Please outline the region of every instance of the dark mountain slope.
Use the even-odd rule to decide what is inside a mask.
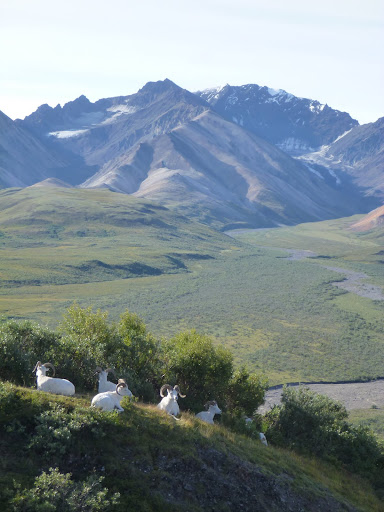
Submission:
[[[31,133],[16,124],[4,114],[0,111],[0,188],[12,187],[16,186],[21,187],[27,186],[58,173],[63,172],[68,163],[53,152],[41,141]]]
[[[232,121],[275,144],[288,153],[294,155],[309,151],[331,142],[343,133],[359,123],[348,114],[335,110],[314,100],[297,97],[282,90],[277,90],[252,84],[240,86],[233,86],[227,85],[223,88],[209,89],[195,93],[200,97],[205,99],[213,108],[217,112],[228,120]]]

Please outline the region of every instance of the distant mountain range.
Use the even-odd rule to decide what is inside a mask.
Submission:
[[[135,94],[91,102],[84,96],[54,109],[45,104],[23,120],[12,121],[3,114],[0,118],[0,187],[25,187],[41,181],[48,186],[63,182],[83,188],[105,187],[115,191],[149,199],[222,229],[239,226],[262,227],[318,220],[367,212],[383,203],[383,183],[382,156],[383,122],[361,126],[347,114],[333,109],[316,101],[295,97],[287,93],[253,85],[206,90],[195,94],[179,87],[169,80],[148,83]]]

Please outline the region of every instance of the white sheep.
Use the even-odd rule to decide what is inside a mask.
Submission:
[[[115,391],[110,391],[99,393],[93,397],[91,404],[94,407],[99,408],[104,411],[112,411],[116,409],[120,412],[124,411],[120,404],[121,401],[124,396],[132,397],[132,393],[129,389],[127,384],[124,379],[119,379],[118,383],[115,387]]]
[[[205,422],[212,424],[214,424],[213,417],[214,419],[215,414],[221,414],[222,412],[220,408],[218,406],[216,401],[210,401],[205,404],[206,411],[199,412],[196,416],[199,419]]]
[[[116,384],[112,382],[107,380],[108,374],[110,372],[114,373],[114,370],[112,368],[108,368],[104,370],[100,367],[96,367],[95,374],[98,374],[98,393],[101,393],[109,391],[115,391],[116,388]]]
[[[157,406],[158,408],[167,412],[167,413],[175,418],[180,412],[179,406],[177,401],[178,399],[178,395],[183,398],[186,396],[181,394],[180,390],[178,385],[172,386],[168,384],[164,384],[160,390],[160,395],[162,398],[161,402]],[[165,397],[164,392],[167,389],[167,394]]]
[[[75,386],[69,381],[65,379],[50,377],[46,375],[47,369],[50,368],[53,370],[53,377],[55,374],[55,370],[54,366],[50,363],[46,363],[42,364],[39,360],[32,372],[36,372],[37,382],[37,390],[60,395],[71,396],[75,394]]]
[[[268,443],[266,437],[264,433],[260,432],[259,434],[259,438],[262,444],[263,444],[268,447]],[[249,427],[252,425],[253,421],[253,419],[246,416],[245,417],[245,422],[247,427]]]

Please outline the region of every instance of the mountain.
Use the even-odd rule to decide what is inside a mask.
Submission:
[[[87,187],[107,186],[114,190],[153,200],[193,216],[197,216],[205,222],[221,227],[229,228],[232,224],[241,223],[254,226],[269,226],[335,217],[342,212],[354,213],[355,209],[366,207],[346,179],[340,188],[330,174],[327,179],[314,173],[304,165],[294,160],[274,146],[224,119],[209,109],[191,120],[177,127],[168,133],[136,146],[130,151],[107,164],[100,172],[81,185]]]
[[[44,143],[37,137],[17,124],[0,111],[0,188],[15,187],[24,187],[63,171],[67,163],[55,153],[50,151]]]
[[[261,137],[276,145],[291,155],[296,155],[312,151],[325,144],[329,144],[339,136],[359,123],[348,114],[331,108],[314,100],[297,97],[281,89],[277,90],[253,84],[239,86],[227,86],[203,90],[195,94],[207,101],[215,111],[228,120],[232,121]]]
[[[375,122],[355,127],[336,139],[333,143],[323,146],[319,151],[301,156],[303,160],[310,164],[318,164],[327,167],[337,174],[341,171],[350,175],[354,183],[363,191],[365,195],[377,197],[382,201],[384,196],[384,116]]]
[[[212,109],[205,99],[189,92],[167,79],[159,82],[149,82],[134,95],[105,99],[92,103],[83,96],[61,107],[42,106],[37,111],[18,123],[49,143],[51,147],[81,161],[88,170],[96,169],[81,182],[79,173],[69,176],[55,176],[69,183],[86,188],[105,188],[153,200],[220,228],[242,225],[259,227],[318,220],[368,211],[378,205],[369,199],[361,200],[359,190],[350,185],[348,175],[341,186],[328,171],[324,175],[295,160],[264,139],[258,137],[238,124],[224,118]]]
[[[57,147],[63,147],[74,154],[81,157],[87,165],[100,167],[111,160],[124,154],[139,142],[165,133],[209,108],[207,103],[167,79],[159,82],[149,82],[134,95],[103,99],[92,103],[83,95],[72,102],[54,108],[44,105],[40,107],[32,114],[19,123],[41,137],[47,138]]]

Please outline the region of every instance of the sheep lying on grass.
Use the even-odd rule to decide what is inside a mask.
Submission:
[[[98,408],[104,411],[112,411],[116,409],[120,412],[124,411],[120,404],[121,401],[124,396],[132,397],[132,393],[129,389],[127,384],[124,379],[119,379],[118,383],[115,387],[115,391],[110,391],[99,393],[92,398],[91,406]]]
[[[51,368],[53,372],[53,375],[55,375],[55,370],[54,366],[50,363],[46,363],[42,364],[39,360],[32,372],[36,372],[37,382],[37,390],[60,395],[71,396],[75,394],[75,386],[69,381],[65,379],[50,377],[46,375],[47,369]]]
[[[181,394],[180,390],[178,385],[172,386],[168,384],[164,384],[160,390],[160,395],[162,398],[161,402],[157,406],[158,408],[167,412],[167,413],[175,418],[180,412],[179,406],[177,401],[179,396],[183,398],[186,396]],[[167,395],[164,395],[165,390],[167,391]]]
[[[206,411],[199,412],[196,416],[199,419],[205,422],[212,424],[214,424],[213,417],[214,419],[215,414],[221,414],[222,412],[220,408],[218,406],[216,401],[210,401],[205,404]]]

